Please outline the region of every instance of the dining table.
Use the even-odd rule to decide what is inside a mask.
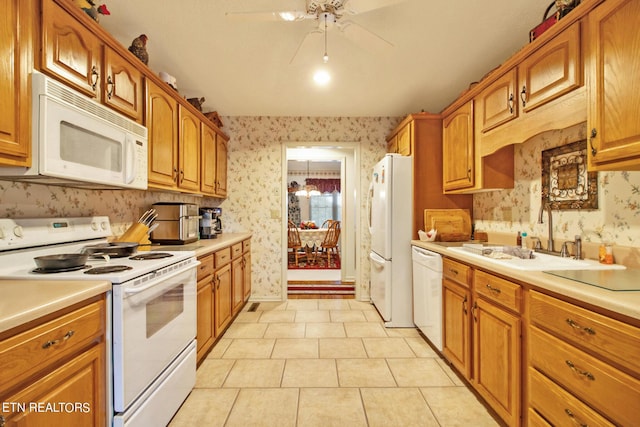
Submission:
[[[303,247],[306,246],[310,248],[319,247],[323,242],[328,230],[327,228],[320,228],[316,229],[298,229],[298,233],[300,237],[301,243]]]

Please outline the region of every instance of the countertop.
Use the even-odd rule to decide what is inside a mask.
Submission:
[[[196,256],[199,257],[216,251],[240,242],[251,237],[253,233],[247,232],[240,232],[238,233],[225,233],[219,234],[217,238],[213,239],[202,239],[192,243],[183,245],[151,245],[151,251],[195,251]]]
[[[74,304],[111,290],[112,284],[108,281],[74,281],[20,280],[0,280],[0,333],[15,327],[65,308]]]
[[[546,290],[598,307],[623,315],[631,319],[640,320],[640,291],[613,291],[590,285],[574,280],[567,279],[543,272],[517,270],[499,266],[493,263],[480,260],[473,256],[455,252],[447,251],[447,246],[436,243],[417,240],[412,240],[411,244],[440,254],[444,256],[464,262],[501,275],[542,290]],[[450,244],[449,246],[460,246],[461,244]]]

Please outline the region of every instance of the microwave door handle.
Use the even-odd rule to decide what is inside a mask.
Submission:
[[[128,135],[125,140],[125,183],[129,184],[133,182],[137,173],[137,162],[135,156],[135,143]]]

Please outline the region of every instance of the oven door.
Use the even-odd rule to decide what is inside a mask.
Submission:
[[[114,408],[116,412],[123,412],[171,363],[196,337],[196,264],[191,264],[168,275],[163,275],[157,279],[151,278],[146,281],[135,280],[136,285],[121,284],[113,286],[113,340],[114,378]]]

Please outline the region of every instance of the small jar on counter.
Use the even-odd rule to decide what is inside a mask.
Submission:
[[[613,264],[613,251],[612,244],[608,242],[602,242],[599,248],[599,262],[605,264]]]

